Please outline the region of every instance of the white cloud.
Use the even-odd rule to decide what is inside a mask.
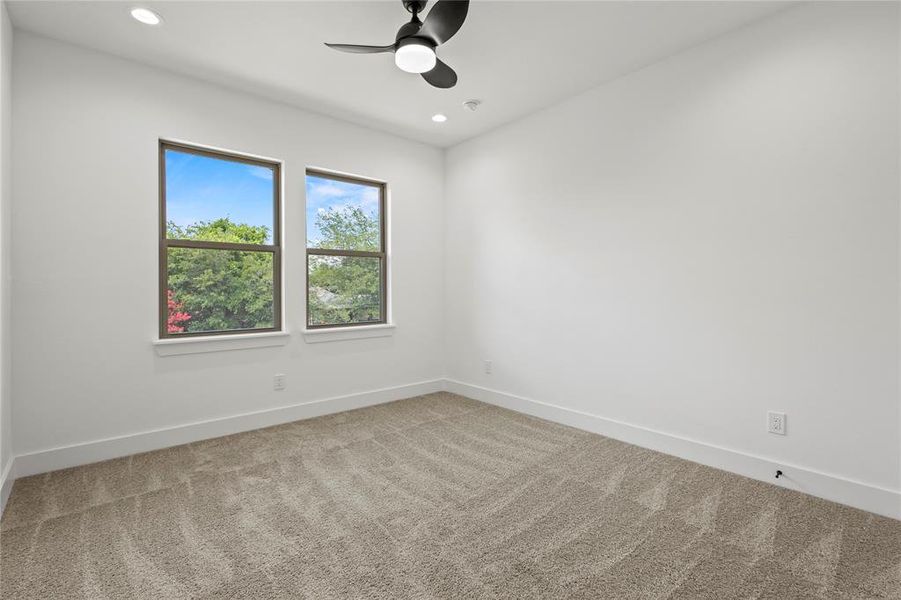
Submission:
[[[336,185],[325,183],[324,184],[312,183],[310,186],[310,193],[323,198],[331,198],[342,197],[350,195],[348,191]]]

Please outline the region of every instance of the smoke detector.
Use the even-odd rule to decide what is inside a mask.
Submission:
[[[463,102],[463,107],[471,112],[475,112],[482,102],[476,99],[475,99],[471,99]]]

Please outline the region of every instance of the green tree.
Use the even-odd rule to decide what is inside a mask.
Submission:
[[[309,283],[309,308],[311,324],[338,324],[373,321],[379,321],[381,313],[381,294],[380,259],[370,257],[350,257],[311,255],[309,259],[308,271]],[[378,251],[381,247],[379,222],[357,207],[347,207],[322,211],[317,215],[317,227],[323,236],[314,246],[321,248],[349,250]]]
[[[185,332],[216,331],[273,327],[273,259],[271,253],[233,250],[182,248],[170,248],[168,256],[168,285],[174,299],[191,316],[185,325]],[[213,221],[196,223],[183,228],[171,222],[167,224],[168,238],[240,243],[265,244],[269,237],[268,227],[234,223],[228,218],[220,218]]]
[[[321,248],[378,252],[380,249],[380,228],[377,219],[368,215],[359,207],[350,206],[341,208],[332,208],[318,212],[316,224],[321,236],[320,240],[314,246]]]

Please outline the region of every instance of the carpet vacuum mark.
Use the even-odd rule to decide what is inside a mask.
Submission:
[[[782,599],[901,599],[901,522],[896,521],[447,393],[428,395],[17,480],[0,526],[0,593],[4,599],[35,599],[398,598]]]

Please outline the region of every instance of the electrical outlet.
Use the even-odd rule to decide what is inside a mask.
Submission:
[[[276,391],[282,391],[286,389],[286,374],[275,374],[273,382],[273,389]]]
[[[767,432],[780,435],[786,435],[786,414],[783,412],[779,412],[769,411],[767,415]]]
[[[484,360],[483,363],[484,370],[485,374],[489,374],[489,376],[492,372],[492,361],[490,360]]]

